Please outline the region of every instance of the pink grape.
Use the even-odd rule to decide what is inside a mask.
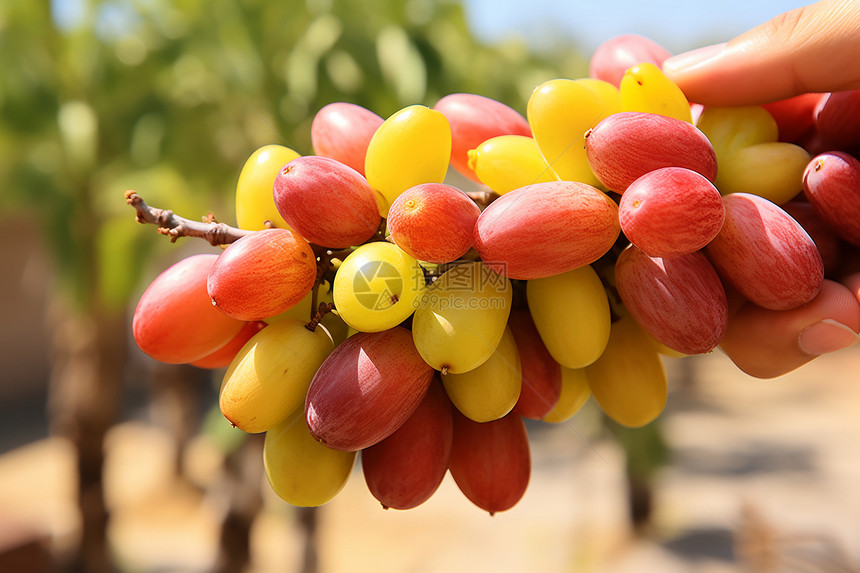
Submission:
[[[403,425],[382,441],[362,451],[362,466],[366,484],[371,493],[385,508],[410,509],[422,504],[438,489],[447,471],[453,436],[453,421],[452,406],[440,381],[435,378],[418,407]]]
[[[480,183],[480,180],[468,164],[468,151],[476,148],[487,139],[503,135],[521,135],[531,137],[532,133],[527,120],[516,110],[494,99],[475,94],[465,93],[455,93],[444,96],[436,103],[433,109],[442,112],[450,124],[452,136],[451,164],[457,171],[475,181]]]
[[[333,102],[321,108],[314,117],[311,127],[311,143],[316,155],[335,159],[356,170],[364,177],[365,159],[368,145],[374,133],[384,121],[379,115],[361,106],[345,102]]]
[[[818,155],[811,160],[803,174],[803,187],[807,198],[826,222],[830,224],[835,232],[846,241],[860,247],[860,162],[853,156],[843,152],[831,152]]]
[[[760,196],[743,193],[734,193],[722,197],[727,212],[724,224],[720,232],[704,250],[722,279],[728,282],[750,301],[762,307],[774,310],[791,309],[807,303],[813,299],[820,289],[823,278],[823,263],[817,248],[808,234],[793,218],[777,205]]]
[[[133,316],[132,330],[135,341],[144,353],[161,362],[177,364],[193,362],[211,354],[225,345],[241,331],[245,322],[224,315],[213,306],[207,291],[207,277],[218,256],[214,254],[201,254],[188,257],[171,266],[156,277],[141,296]]]
[[[522,417],[512,412],[499,419],[482,423],[472,421],[454,408],[453,442],[450,459],[450,472],[457,486],[472,503],[491,514],[511,508],[523,497],[529,483],[531,471],[531,459],[527,432]]]
[[[590,60],[589,73],[590,77],[606,81],[618,87],[626,70],[641,63],[652,63],[659,67],[672,54],[667,49],[646,37],[634,34],[624,34],[609,39],[602,43],[593,53]]]
[[[724,209],[721,195],[713,184],[697,172],[680,167],[668,167],[654,170],[636,179],[623,194],[619,203],[619,218],[622,231],[633,244],[652,257],[668,257],[690,253],[701,249],[715,237],[721,228],[724,220]]]
[[[390,234],[395,243],[408,254],[418,260],[434,263],[443,263],[455,260],[465,254],[471,247],[474,227],[481,210],[464,192],[452,186],[436,183],[427,183],[415,186],[402,193],[392,204],[388,214],[387,223]]]
[[[476,223],[474,233],[474,245],[486,266],[512,279],[535,279],[556,275],[595,261],[611,248],[620,232],[617,205],[601,191],[587,184],[569,181],[558,181],[530,185],[509,192],[493,202],[482,212]]]
[[[364,243],[376,233],[381,220],[378,210],[374,191],[361,174],[352,168],[336,160],[323,157],[306,156],[293,159],[279,171],[274,183],[274,200],[278,211],[291,228],[311,243],[330,248],[344,248]]]
[[[716,179],[717,163],[715,151],[707,137],[698,129],[688,122],[662,115],[640,112],[621,112],[609,116],[596,125],[586,136],[586,152],[589,164],[596,177],[609,189],[622,194],[631,183],[644,174],[662,167],[683,167],[698,172],[712,182]]]
[[[686,354],[697,354],[710,352],[718,345],[727,328],[728,306],[726,294],[718,275],[705,256],[698,251],[669,258],[650,257],[632,244],[618,258],[615,269],[616,286],[625,306],[640,325],[659,342],[674,350]]]
[[[385,331],[372,333],[359,332],[344,340],[324,361],[311,382],[305,401],[305,417],[311,433],[317,440],[332,449],[354,451],[370,447],[391,435],[413,414],[424,397],[433,378],[434,370],[423,361],[414,344],[411,331],[399,326]]]
[[[287,310],[302,300],[310,291],[316,279],[316,260],[314,252],[306,241],[289,230],[273,228],[254,232],[229,245],[216,260],[209,274],[206,288],[216,309],[229,316],[246,321],[268,319]]]

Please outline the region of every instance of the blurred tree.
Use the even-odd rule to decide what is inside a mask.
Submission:
[[[314,112],[331,101],[352,101],[385,116],[408,104],[431,104],[447,93],[466,91],[497,98],[522,111],[534,85],[553,77],[586,75],[586,61],[572,50],[541,59],[516,40],[493,46],[482,45],[471,36],[461,5],[446,0],[308,0],[304,2],[204,0],[5,0],[0,8],[0,178],[6,183],[0,207],[29,214],[41,227],[52,250],[57,279],[50,409],[53,429],[72,440],[78,452],[78,482],[82,521],[81,550],[70,559],[69,570],[95,572],[111,570],[105,535],[107,519],[101,481],[103,437],[117,416],[127,348],[129,298],[170,259],[180,258],[179,251],[132,221],[120,196],[127,187],[141,190],[149,201],[185,214],[216,212],[227,222],[232,218],[232,192],[243,161],[261,144],[280,143],[310,154],[310,125]]]

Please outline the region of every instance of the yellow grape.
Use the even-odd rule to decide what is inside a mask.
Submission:
[[[520,135],[503,135],[488,139],[475,149],[468,151],[469,160],[468,165],[476,174],[480,180],[498,194],[503,194],[514,189],[535,183],[554,181],[558,179],[554,172],[549,168],[533,138]]]
[[[276,494],[286,502],[296,506],[315,507],[327,503],[341,491],[350,477],[356,456],[356,452],[331,449],[321,444],[311,436],[306,424],[303,410],[299,409],[285,420],[267,432],[264,441],[264,467],[269,483]]]
[[[722,195],[745,192],[761,196],[779,205],[785,204],[799,194],[802,190],[803,173],[811,158],[808,152],[798,145],[786,142],[769,142],[754,145],[737,150],[719,163],[716,184]]]
[[[219,403],[222,414],[235,426],[246,432],[257,433],[265,431],[279,423],[303,403],[310,383],[318,368],[335,347],[328,330],[320,325],[313,331],[306,328],[307,320],[283,319],[262,329],[243,346],[228,368],[221,385]]]
[[[722,163],[730,154],[739,149],[761,143],[778,141],[779,133],[778,124],[771,114],[762,106],[718,107],[708,106],[702,112],[697,123],[698,129],[703,132],[711,143],[717,156],[718,164]]]
[[[527,116],[535,139],[546,161],[561,180],[577,181],[598,187],[599,182],[590,169],[585,152],[585,133],[606,117],[621,110],[620,99],[607,94],[613,93],[603,89],[594,89],[592,80],[555,79],[543,83],[534,90],[527,104]]]
[[[544,417],[542,421],[553,423],[559,423],[567,421],[579,411],[591,395],[591,391],[589,386],[585,369],[573,369],[562,366],[561,370],[562,376],[562,386],[560,398],[551,411]]]
[[[667,396],[667,378],[661,357],[643,330],[631,316],[624,316],[612,324],[608,345],[600,358],[585,369],[588,383],[592,393],[606,415],[618,423],[630,427],[638,427],[646,425],[658,417],[665,407]]]
[[[622,78],[619,89],[622,103],[623,111],[628,111],[652,113],[671,117],[692,123],[692,115],[689,103],[680,88],[665,76],[659,67],[652,63],[642,63],[628,69]]]
[[[526,286],[529,309],[542,340],[553,358],[563,366],[570,368],[582,368],[595,361],[603,352],[609,338],[611,317],[607,295],[599,276],[589,264],[558,275],[527,281]]]
[[[750,193],[764,197],[777,204],[784,204],[796,196],[802,189],[803,172],[811,157],[800,145],[778,141],[779,133],[777,122],[763,106],[748,106],[734,108],[709,107],[704,110],[698,122],[698,127],[710,140],[716,152],[718,167],[715,185],[723,195],[741,192]]]
[[[362,332],[380,332],[396,326],[410,316],[418,305],[418,301],[425,290],[425,282],[423,270],[417,261],[394,244],[382,241],[377,241],[360,246],[346,257],[340,265],[333,283],[333,300],[339,316],[348,325]]]
[[[450,124],[443,113],[421,105],[412,105],[395,112],[375,132],[368,146],[365,162],[365,171],[368,182],[378,192],[377,199],[380,214],[386,218],[390,206],[400,193],[416,185],[424,183],[441,183],[446,175],[450,159],[452,140]]]
[[[589,77],[574,80],[579,84],[590,89],[598,94],[601,100],[607,103],[609,107],[621,109],[621,96],[618,88],[611,83],[600,79]]]
[[[236,192],[236,218],[239,229],[260,230],[266,228],[265,221],[270,221],[275,227],[288,229],[290,228],[278,211],[274,203],[273,192],[274,182],[281,168],[287,163],[301,155],[285,146],[271,144],[257,149],[246,161],[239,176]]]
[[[441,378],[449,398],[459,411],[467,417],[477,422],[486,422],[501,418],[513,409],[519,397],[522,383],[522,372],[518,350],[511,329],[507,327],[494,353],[483,364],[472,370],[459,374],[449,373]]]
[[[313,298],[313,290],[311,290],[300,302],[281,313],[273,316],[264,318],[263,321],[269,324],[272,324],[281,320],[289,318],[304,320],[309,320],[312,316],[311,309]],[[322,285],[320,289],[324,288]]]
[[[428,287],[413,317],[412,328],[414,342],[423,359],[432,367],[445,373],[462,373],[474,369],[490,358],[501,340],[510,312],[512,297],[512,288],[508,279],[492,271],[481,262],[472,262],[456,266],[443,274]]]

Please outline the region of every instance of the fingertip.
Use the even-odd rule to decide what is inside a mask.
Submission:
[[[801,331],[798,337],[798,345],[801,351],[811,356],[816,356],[841,350],[854,345],[860,340],[860,336],[848,326],[832,319],[825,319],[807,327]]]
[[[695,72],[697,67],[705,65],[720,54],[724,49],[727,43],[721,43],[702,47],[669,57],[662,63],[662,71],[671,79],[677,83],[679,81],[683,82],[686,77]]]
[[[719,44],[683,53],[665,60],[663,70],[684,92],[690,101],[717,106],[762,104],[784,99],[801,93],[836,91],[860,87],[860,74],[854,64],[860,40],[856,32],[860,21],[860,3],[846,0],[832,0],[790,10],[775,17],[724,44]]]
[[[753,38],[747,40],[711,45],[674,56],[663,63],[664,74],[679,87],[690,101],[711,106],[724,106],[761,104],[785,98],[794,95],[791,75],[785,73],[785,67],[765,48],[761,48],[761,42]]]
[[[856,343],[860,338],[860,303],[850,289],[837,282],[825,280],[819,293],[813,301],[799,308],[781,311],[768,310],[748,303],[731,319],[725,336],[720,346],[729,358],[745,373],[758,378],[775,378],[798,368],[822,354],[839,350]]]
[[[860,339],[860,303],[849,287],[844,284],[826,279],[817,297],[807,306],[793,311],[801,322],[797,342],[798,349],[806,355],[815,356],[838,351],[856,344]]]
[[[840,281],[845,287],[849,289],[858,301],[860,304],[860,272],[856,272],[849,275]]]

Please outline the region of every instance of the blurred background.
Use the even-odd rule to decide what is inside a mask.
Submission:
[[[595,572],[860,571],[860,476],[857,372],[860,348],[834,354],[772,382],[743,376],[722,354],[665,361],[671,377],[669,407],[659,421],[635,432],[606,425],[592,402],[566,425],[529,424],[535,470],[526,497],[510,511],[490,517],[470,504],[449,478],[427,504],[407,512],[383,511],[367,491],[359,468],[341,495],[320,510],[295,510],[273,496],[261,473],[260,440],[231,429],[215,407],[222,372],[158,364],[141,354],[130,338],[130,314],[147,283],[169,264],[192,253],[210,251],[202,241],[169,242],[135,221],[122,192],[134,187],[151,203],[193,218],[210,212],[232,224],[235,184],[243,162],[257,147],[275,142],[309,154],[312,115],[326,103],[350,100],[385,117],[408,104],[432,104],[448,93],[471,92],[499,99],[523,113],[533,87],[551,78],[587,76],[589,54],[603,41],[623,32],[647,35],[674,53],[729,38],[801,2],[697,2],[421,0],[246,0],[3,0],[0,7],[0,222],[9,233],[0,245],[4,270],[0,291],[0,572],[386,571],[570,571]]]

